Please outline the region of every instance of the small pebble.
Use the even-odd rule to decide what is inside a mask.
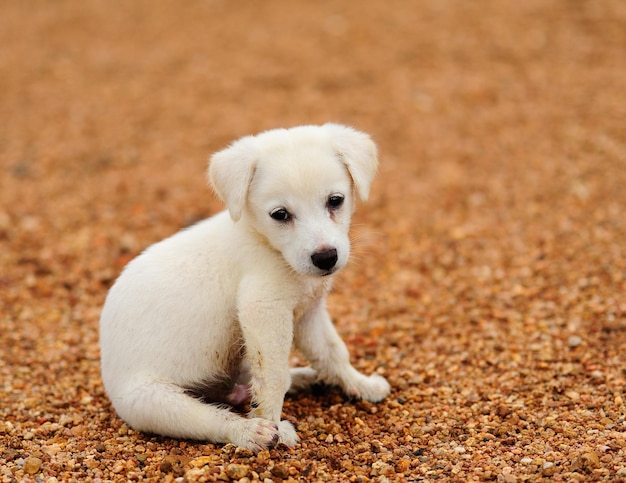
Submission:
[[[202,456],[200,457],[195,459],[189,462],[190,465],[194,467],[199,468],[203,467],[203,466],[211,464],[214,461],[212,457],[208,456]]]
[[[575,335],[568,336],[567,343],[570,348],[575,348],[581,345],[582,341],[582,340],[579,336]]]
[[[271,470],[271,474],[276,477],[278,478],[285,479],[289,477],[289,467],[283,464],[276,464]]]
[[[71,423],[73,422],[73,418],[68,415],[64,415],[66,414],[62,415],[61,415],[58,421],[58,424],[62,426],[66,426]]]
[[[578,455],[572,462],[571,467],[571,471],[577,471],[585,473],[590,473],[594,470],[600,467],[600,460],[598,455],[595,451],[591,450],[587,450]]]
[[[591,373],[591,376],[593,379],[600,380],[605,378],[605,374],[601,371],[597,370]]]
[[[33,475],[39,472],[43,463],[41,459],[36,457],[29,457],[24,460],[23,467],[24,471],[29,474]]]
[[[229,464],[226,468],[226,473],[230,478],[238,480],[242,478],[247,477],[251,470],[248,465],[238,464]]]
[[[572,390],[568,390],[570,391],[566,391],[565,395],[570,399],[575,402],[579,401],[580,399],[580,393],[577,393],[579,392]]]

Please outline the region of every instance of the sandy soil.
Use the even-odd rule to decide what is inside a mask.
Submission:
[[[620,0],[574,1],[360,1],[231,2],[216,0],[110,2],[63,0],[0,3],[0,475],[2,481],[219,480],[381,481],[456,480],[535,481],[548,477],[558,481],[626,480],[626,94],[626,3]],[[359,370],[382,372],[394,386],[391,396],[379,405],[348,401],[336,392],[288,397],[283,414],[295,423],[303,442],[291,450],[281,447],[255,455],[231,447],[156,437],[132,431],[113,412],[100,382],[97,322],[107,289],[126,262],[150,244],[222,208],[205,185],[206,157],[235,138],[269,128],[338,120],[370,133],[380,145],[381,169],[370,202],[356,213],[354,263],[340,276],[329,308]]]

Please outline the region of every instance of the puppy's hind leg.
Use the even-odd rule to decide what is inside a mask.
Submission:
[[[260,418],[246,418],[232,412],[225,406],[204,403],[190,395],[182,388],[170,383],[154,381],[146,381],[110,395],[119,415],[134,428],[141,431],[179,438],[184,438],[224,443],[229,442],[256,452],[272,446],[278,441],[279,429],[276,423]]]
[[[318,372],[308,366],[306,367],[290,368],[290,373],[291,383],[288,392],[290,394],[294,394],[301,391],[307,390],[317,382],[318,382]]]

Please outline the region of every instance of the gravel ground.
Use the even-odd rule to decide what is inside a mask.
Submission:
[[[626,480],[626,94],[626,3],[620,0],[435,1],[288,2],[166,1],[117,1],[0,2],[0,477],[3,482],[284,480],[291,481],[408,481],[431,480],[563,481]],[[354,235],[356,253],[329,300],[330,309],[360,371],[384,373],[394,389],[381,404],[348,401],[335,391],[287,398],[283,414],[296,425],[302,440],[294,450],[281,447],[255,455],[232,447],[155,437],[130,430],[113,412],[100,381],[97,322],[106,291],[125,263],[144,247],[222,208],[207,188],[203,173],[208,155],[235,138],[271,127],[340,121],[370,133],[380,145],[381,169],[370,202],[357,211]]]

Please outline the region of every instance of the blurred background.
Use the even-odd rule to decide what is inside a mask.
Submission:
[[[580,430],[564,447],[587,437],[583,429],[598,415],[575,412],[590,400],[616,423],[624,409],[615,396],[624,390],[626,255],[626,93],[626,3],[620,0],[436,1],[238,1],[210,0],[117,2],[62,0],[0,3],[0,377],[6,390],[0,396],[0,415],[13,418],[15,435],[27,430],[34,409],[53,418],[68,398],[77,417],[111,413],[98,376],[97,319],[106,291],[124,265],[147,245],[221,209],[203,176],[209,155],[239,137],[272,128],[333,121],[348,124],[369,133],[379,145],[382,166],[369,203],[358,209],[355,221],[355,262],[341,277],[329,304],[361,370],[382,369],[417,422],[443,408],[481,406],[485,414],[496,414],[501,404],[529,418],[558,405]],[[612,448],[609,460],[591,469],[618,475],[618,438],[599,433],[589,445]],[[516,440],[519,449],[553,436],[537,432]],[[460,408],[456,428],[466,427],[468,418]],[[447,388],[424,399],[423,388]],[[571,463],[564,448],[553,460]]]

